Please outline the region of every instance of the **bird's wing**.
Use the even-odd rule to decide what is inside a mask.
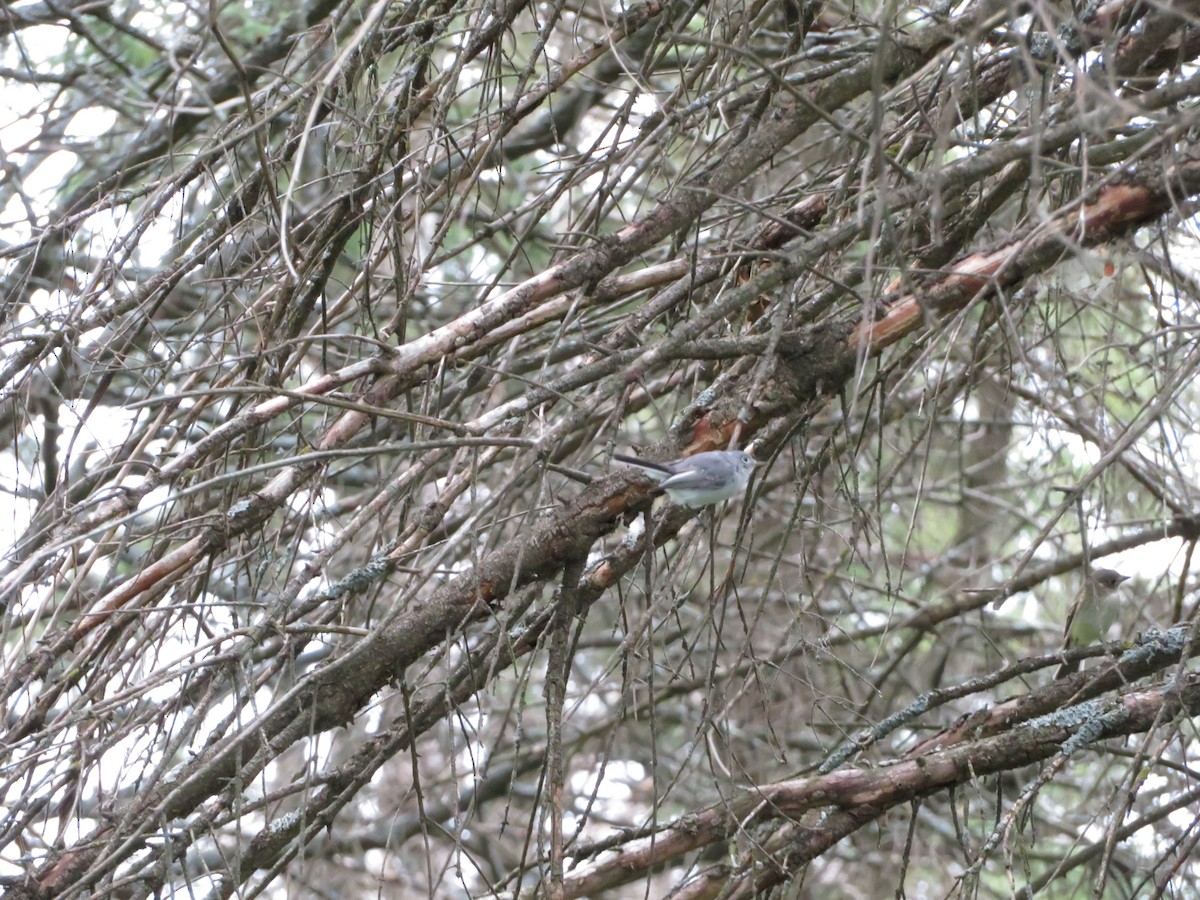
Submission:
[[[1065,646],[1071,646],[1070,636],[1071,628],[1085,598],[1086,592],[1080,591],[1076,597],[1068,611],[1065,621],[1063,631]]]
[[[673,487],[694,487],[700,485],[703,479],[703,473],[698,469],[689,467],[689,468],[674,471],[671,475],[659,483],[659,487],[665,489],[669,489]]]

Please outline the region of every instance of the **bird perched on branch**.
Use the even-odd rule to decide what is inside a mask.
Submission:
[[[1119,615],[1121,605],[1119,593],[1120,585],[1129,578],[1111,569],[1092,569],[1087,576],[1068,613],[1064,628],[1064,650],[1103,641]],[[1063,678],[1079,669],[1079,661],[1062,663],[1055,675],[1056,680]]]
[[[672,501],[683,506],[698,507],[717,503],[743,494],[754,468],[760,463],[745,451],[706,451],[669,462],[658,462],[616,453],[612,454],[615,460],[641,469],[658,482],[658,488],[667,493]]]

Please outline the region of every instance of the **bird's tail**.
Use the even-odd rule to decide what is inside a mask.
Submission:
[[[613,459],[622,463],[669,474],[671,474],[671,470],[665,465],[652,461],[619,453],[613,453]]]
[[[1079,671],[1080,665],[1079,661],[1072,661],[1070,662],[1063,662],[1056,671],[1054,676],[1054,680],[1061,680]]]

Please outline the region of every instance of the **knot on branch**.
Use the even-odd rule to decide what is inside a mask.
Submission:
[[[1191,514],[1189,515],[1179,515],[1173,518],[1168,529],[1169,536],[1179,537],[1190,542],[1200,540],[1200,514]]]
[[[776,368],[776,377],[780,387],[790,392],[797,401],[807,402],[836,393],[855,371],[855,356],[847,342],[852,329],[842,322],[818,326],[804,331],[790,332],[782,336],[777,347],[778,364]]]

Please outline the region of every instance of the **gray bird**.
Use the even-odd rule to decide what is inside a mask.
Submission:
[[[1120,585],[1129,578],[1111,569],[1092,569],[1069,610],[1064,628],[1064,650],[1089,645],[1106,639],[1109,631],[1118,618],[1121,606],[1119,592]],[[1054,678],[1059,679],[1079,670],[1079,662],[1062,663]]]
[[[759,463],[748,453],[741,451],[708,451],[668,462],[658,462],[621,454],[614,453],[615,460],[641,469],[658,482],[658,487],[667,493],[673,502],[689,507],[699,507],[716,503],[743,494],[753,470]]]

